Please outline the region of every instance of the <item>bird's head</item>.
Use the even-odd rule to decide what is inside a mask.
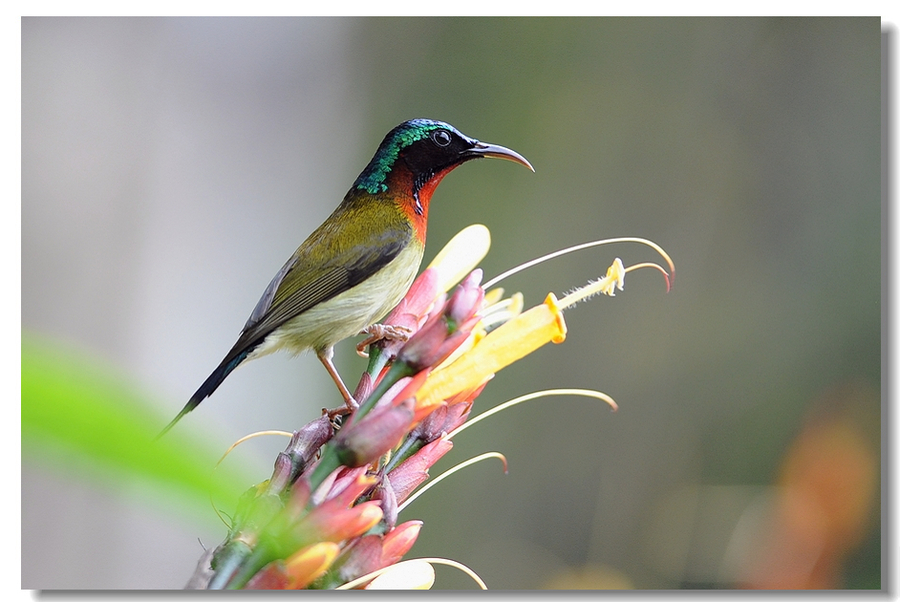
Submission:
[[[521,164],[534,171],[530,163],[518,153],[502,146],[484,143],[465,135],[451,125],[444,122],[426,119],[414,119],[398,125],[387,134],[367,167],[360,175],[354,185],[354,189],[376,194],[393,192],[411,196],[415,201],[415,212],[419,215],[425,214],[433,190],[444,176],[456,167],[469,160],[487,157],[506,159]]]

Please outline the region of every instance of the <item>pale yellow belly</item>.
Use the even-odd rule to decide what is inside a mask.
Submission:
[[[415,243],[407,246],[394,260],[365,281],[327,301],[318,304],[289,321],[268,336],[260,346],[249,355],[250,360],[282,349],[295,354],[311,348],[317,351],[332,346],[342,340],[356,335],[362,330],[382,318],[403,298],[416,276],[423,254],[423,248]]]

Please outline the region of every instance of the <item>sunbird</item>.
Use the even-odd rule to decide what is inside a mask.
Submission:
[[[525,158],[513,150],[468,137],[446,122],[417,118],[398,125],[387,134],[374,155],[333,213],[304,241],[272,279],[253,310],[233,347],[159,436],[171,429],[180,419],[213,393],[232,371],[243,362],[283,349],[295,354],[312,348],[338,387],[349,411],[357,404],[332,363],[334,344],[367,330],[402,300],[417,274],[424,251],[429,204],[435,188],[450,171],[469,160],[488,157],[510,160],[535,171]]]

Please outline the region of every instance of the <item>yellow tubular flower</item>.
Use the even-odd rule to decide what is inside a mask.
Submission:
[[[470,350],[447,366],[431,373],[416,395],[416,409],[425,408],[438,403],[461,391],[479,386],[502,368],[531,353],[548,342],[560,343],[564,341],[567,331],[565,322],[555,296],[551,292],[544,303],[516,316],[489,333]]]

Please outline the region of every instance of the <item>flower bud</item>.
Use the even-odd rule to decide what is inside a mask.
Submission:
[[[298,479],[291,488],[290,493],[285,503],[284,513],[286,520],[291,522],[296,520],[304,514],[306,507],[311,495],[308,481],[304,479]]]
[[[409,551],[415,542],[423,524],[421,520],[413,520],[402,523],[383,535],[366,535],[352,542],[340,555],[331,567],[336,576],[338,583],[345,583],[377,570],[396,563]]]
[[[474,269],[457,287],[444,308],[444,312],[452,324],[460,326],[480,310],[484,297],[484,291],[480,285],[482,277],[482,269]]]
[[[442,434],[444,423],[446,422],[449,406],[445,404],[440,404],[435,407],[434,411],[427,416],[411,431],[410,435],[415,438],[425,443],[431,442]]]
[[[359,382],[353,394],[354,399],[360,402],[366,400],[371,393],[374,387],[374,383],[371,375],[367,372],[363,372]]]
[[[350,506],[360,495],[377,483],[376,477],[368,475],[365,467],[352,468],[344,467],[337,471],[336,476],[329,489],[320,502],[326,501],[346,507]]]
[[[375,461],[396,445],[407,432],[414,416],[412,399],[408,399],[395,406],[379,407],[365,415],[361,420],[342,429],[335,438],[335,448],[338,458],[344,466],[358,467],[366,465]]]
[[[334,566],[339,582],[344,583],[351,581],[382,567],[382,535],[366,535],[352,542],[341,554]]]
[[[367,501],[348,508],[341,508],[334,505],[323,504],[314,510],[295,527],[295,535],[298,541],[329,541],[340,542],[360,536],[374,526],[382,519],[383,515],[379,501]]]
[[[423,524],[421,520],[411,520],[398,525],[384,536],[382,550],[382,566],[386,566],[400,561],[405,554],[409,551],[415,542]]]
[[[466,391],[450,398],[446,402],[426,408],[421,412],[417,410],[415,420],[422,419],[411,432],[411,436],[427,444],[431,442],[445,434],[450,432],[466,421],[472,406],[472,401],[480,393],[481,387],[474,391]]]
[[[396,360],[409,366],[413,373],[417,373],[427,368],[437,366],[453,353],[468,337],[477,320],[472,318],[462,323],[454,323],[444,314],[432,317],[401,349]]]
[[[440,352],[440,347],[448,337],[448,327],[442,313],[434,312],[416,334],[407,341],[399,351],[397,360],[410,366],[414,374],[427,367],[432,365]]]
[[[298,467],[297,472],[301,472],[309,462],[314,459],[320,447],[332,437],[334,431],[327,416],[324,415],[312,421],[293,434],[291,441],[284,452],[292,457],[294,464]]]
[[[372,500],[379,501],[384,515],[383,519],[387,529],[393,529],[396,524],[398,513],[398,504],[395,492],[394,492],[389,479],[383,478],[378,486],[374,490],[371,496]]]
[[[272,494],[276,495],[288,487],[292,476],[292,463],[289,455],[284,452],[280,452],[276,458],[273,474],[266,486],[266,494]]]
[[[401,503],[423,482],[428,478],[428,469],[452,448],[452,442],[444,437],[433,441],[425,446],[390,472],[387,476],[396,495],[397,501]]]

